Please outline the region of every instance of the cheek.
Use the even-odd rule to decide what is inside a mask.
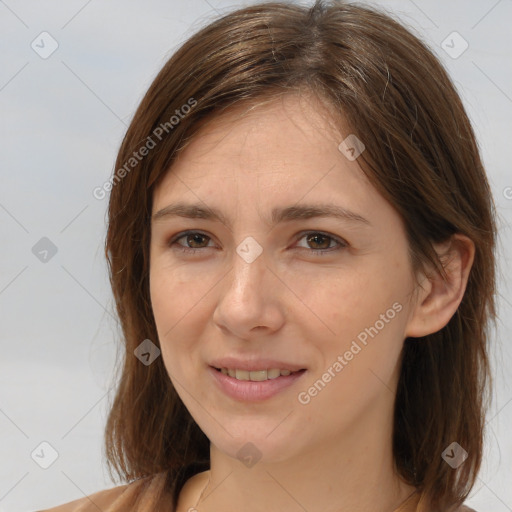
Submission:
[[[347,335],[355,335],[363,328],[372,325],[379,319],[379,315],[392,307],[393,303],[401,298],[400,287],[395,279],[375,265],[367,265],[359,270],[354,267],[346,268],[340,267],[338,272],[327,268],[324,274],[316,271],[314,275],[304,275],[299,279],[294,280],[290,277],[291,287],[295,296],[289,298],[296,304],[295,308],[301,307],[309,310],[311,316],[319,325],[323,323],[323,329],[326,334],[331,334],[334,339],[346,339]],[[303,303],[300,305],[297,298]]]
[[[406,311],[398,306],[393,309],[383,310],[385,320],[363,311],[351,316],[345,310],[343,314],[346,324],[338,324],[338,336],[331,342],[325,338],[319,341],[328,342],[317,345],[322,354],[322,365],[318,367],[301,391],[303,400],[310,399],[310,404],[302,409],[308,421],[315,422],[317,417],[323,417],[322,426],[335,435],[341,425],[348,426],[354,418],[370,408],[381,407],[394,397],[394,390],[399,370],[400,353],[403,343],[401,327],[402,323],[400,315],[404,315]]]
[[[181,381],[187,376],[185,369],[190,370],[198,364],[199,358],[197,351],[205,323],[212,313],[207,294],[211,286],[203,279],[197,276],[189,276],[185,279],[179,268],[159,267],[155,265],[150,272],[150,297],[163,359],[166,368],[169,374],[175,376]]]
[[[150,298],[157,328],[162,342],[176,330],[187,316],[201,315],[206,305],[207,293],[210,287],[207,281],[198,276],[188,274],[185,276],[183,271],[178,268],[170,268],[164,265],[160,266],[154,265],[150,272]]]
[[[380,261],[374,266],[369,265],[362,271],[341,269],[337,276],[325,282],[316,280],[316,285],[308,296],[305,292],[307,288],[301,288],[311,311],[317,312],[316,316],[310,315],[320,327],[315,343],[322,354],[321,358],[323,366],[317,369],[321,374],[334,364],[340,355],[348,361],[343,373],[354,387],[364,386],[364,379],[372,378],[372,372],[383,377],[386,382],[391,378],[402,347],[406,312],[405,296],[407,288],[395,272],[385,272]]]

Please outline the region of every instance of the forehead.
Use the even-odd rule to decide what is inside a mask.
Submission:
[[[221,114],[211,118],[196,134],[187,148],[179,155],[178,160],[187,159],[189,164],[193,159],[204,160],[212,158],[221,159],[226,156],[237,156],[236,164],[246,164],[261,169],[271,163],[279,167],[285,166],[289,160],[301,160],[309,154],[308,161],[318,159],[318,151],[311,152],[311,146],[316,146],[320,143],[322,147],[336,145],[341,136],[326,108],[316,97],[310,94],[291,94],[268,99],[256,104],[255,99],[250,103],[232,107]]]
[[[170,202],[187,196],[195,202],[200,201],[220,209],[245,208],[256,202],[259,209],[269,211],[276,206],[285,207],[302,202],[330,202],[357,211],[366,210],[367,218],[373,210],[375,216],[392,213],[390,206],[369,182],[356,160],[350,161],[338,148],[339,144],[351,134],[348,129],[335,124],[325,105],[312,96],[290,95],[261,105],[233,109],[213,118],[200,129],[178,157],[156,190],[154,197],[154,211],[164,207]]]

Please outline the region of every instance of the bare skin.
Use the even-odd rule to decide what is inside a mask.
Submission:
[[[164,215],[152,223],[150,278],[152,304],[166,369],[183,402],[211,442],[211,470],[192,477],[181,492],[177,512],[195,507],[199,512],[227,511],[392,512],[415,491],[394,472],[392,448],[393,408],[404,338],[419,337],[438,331],[448,323],[462,299],[474,254],[474,244],[460,234],[451,243],[436,247],[440,254],[450,249],[447,283],[434,273],[418,275],[418,288],[408,257],[408,246],[401,217],[370,184],[356,161],[349,161],[337,147],[350,133],[341,133],[326,121],[327,113],[313,98],[293,95],[256,109],[241,118],[235,111],[205,127],[184,151],[154,193],[153,214],[178,201],[220,210],[225,221]],[[291,386],[265,401],[247,402],[229,397],[214,384],[209,363],[220,355],[247,358],[269,357],[299,365],[307,371]],[[330,203],[361,215],[368,223],[328,217],[288,220],[271,225],[272,209]],[[250,235],[263,251],[249,264],[235,250]],[[237,457],[238,450],[249,442],[256,447],[259,461],[250,468]],[[355,339],[372,326],[379,331],[348,356]],[[330,379],[318,393],[307,391],[325,374],[330,367]],[[188,229],[199,232],[195,235],[170,241]],[[340,355],[345,363],[341,372],[332,368]],[[183,252],[183,248],[196,248],[196,253]]]

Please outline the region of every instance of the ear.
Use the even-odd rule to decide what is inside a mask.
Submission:
[[[434,267],[428,276],[423,273],[424,278],[421,284],[421,289],[417,291],[417,297],[409,318],[405,333],[405,337],[422,337],[437,332],[447,325],[449,321],[455,313],[463,297],[466,287],[468,278],[474,259],[475,248],[473,241],[464,235],[456,233],[449,240],[441,244],[433,244],[447,274],[446,282]]]

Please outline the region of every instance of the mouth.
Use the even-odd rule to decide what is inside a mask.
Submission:
[[[239,402],[261,402],[269,399],[283,392],[287,389],[297,385],[296,382],[303,380],[303,376],[307,373],[307,369],[302,369],[298,370],[285,368],[253,369],[228,368],[223,366],[209,366],[209,372],[213,380],[214,386],[227,396]]]
[[[264,369],[251,371],[240,369],[227,368],[223,367],[220,368],[212,367],[217,371],[225,375],[240,381],[248,381],[259,382],[276,379],[283,376],[287,377],[288,376],[305,372],[305,369],[301,369],[296,371],[292,371],[287,369],[271,368],[273,369]]]

